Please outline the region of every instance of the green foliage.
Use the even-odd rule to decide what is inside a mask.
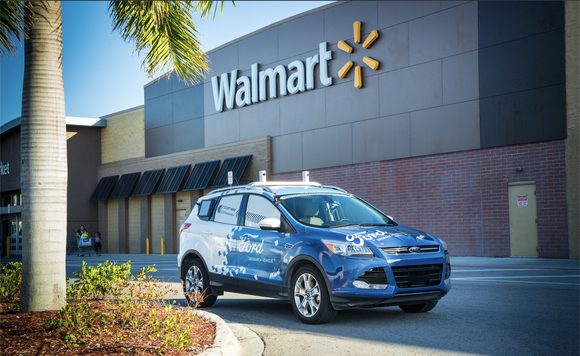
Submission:
[[[21,286],[22,268],[22,263],[18,262],[10,262],[9,264],[0,266],[0,300],[2,303],[2,313],[6,310],[17,310],[19,306],[19,299]]]
[[[213,8],[216,13],[218,4],[212,1],[110,1],[109,6],[109,12],[113,20],[114,31],[118,31],[126,42],[135,42],[136,53],[146,52],[145,58],[142,64],[147,73],[151,78],[158,70],[173,69],[185,81],[193,84],[203,77],[203,72],[208,71],[206,54],[201,50],[201,46],[197,37],[198,33],[194,24],[194,16],[197,12],[202,17],[208,17]]]
[[[73,300],[105,299],[113,290],[113,286],[120,281],[127,280],[131,275],[131,261],[121,265],[117,265],[107,261],[95,267],[88,266],[84,260],[80,271],[75,271],[74,274],[78,279],[72,284],[67,283],[67,298]]]
[[[115,337],[120,341],[124,340],[129,333],[142,335],[159,341],[159,355],[168,345],[179,349],[191,344],[188,334],[194,326],[189,322],[190,311],[176,310],[172,314],[172,305],[166,302],[167,294],[175,292],[147,274],[156,271],[154,267],[142,268],[135,277],[130,273],[132,265],[130,261],[121,265],[116,265],[107,261],[95,267],[87,267],[84,261],[80,271],[74,272],[78,279],[67,287],[67,297],[69,304],[61,309],[57,314],[57,318],[49,322],[50,326],[62,334],[64,341],[74,348],[84,344],[90,339],[92,334],[102,332],[111,326],[122,326],[126,334],[120,333]],[[106,313],[93,308],[91,304],[96,300],[104,300]]]

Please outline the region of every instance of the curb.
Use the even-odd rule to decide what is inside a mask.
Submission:
[[[214,341],[214,345],[210,348],[205,350],[200,356],[253,356],[262,355],[264,350],[264,345],[261,339],[253,331],[239,323],[234,323],[228,324],[220,317],[215,314],[197,309],[196,313],[201,316],[206,318],[214,322],[216,327],[216,335]]]

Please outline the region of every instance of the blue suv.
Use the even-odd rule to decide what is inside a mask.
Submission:
[[[399,306],[405,312],[420,313],[433,309],[441,298],[449,292],[451,271],[446,243],[427,233],[398,224],[390,217],[359,198],[341,189],[312,182],[257,182],[242,186],[237,186],[216,190],[198,200],[180,230],[180,251],[178,255],[178,270],[184,286],[184,293],[188,302],[203,307],[210,307],[224,291],[288,299],[301,322],[312,324],[329,322],[335,315],[337,310],[359,307]]]

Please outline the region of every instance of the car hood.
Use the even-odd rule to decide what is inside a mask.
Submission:
[[[402,225],[396,226],[377,226],[349,227],[328,229],[312,228],[312,233],[320,236],[325,239],[331,239],[337,242],[344,242],[362,245],[378,247],[420,246],[433,245],[440,245],[440,241],[436,238],[424,232]]]

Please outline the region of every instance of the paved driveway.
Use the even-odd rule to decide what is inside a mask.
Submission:
[[[579,304],[580,280],[579,261],[514,258],[452,258],[452,290],[431,312],[423,314],[408,314],[395,307],[341,311],[330,323],[322,325],[305,325],[294,316],[290,303],[286,301],[229,293],[219,297],[215,305],[208,310],[229,321],[243,324],[258,334],[265,343],[265,355],[517,355],[579,355]],[[80,267],[82,261],[95,265],[107,259],[121,263],[132,259],[135,274],[141,267],[154,264],[158,270],[153,276],[167,282],[177,283],[176,255],[105,255],[98,257],[67,256],[67,275],[72,276],[72,272]],[[177,301],[184,302],[179,296]]]

